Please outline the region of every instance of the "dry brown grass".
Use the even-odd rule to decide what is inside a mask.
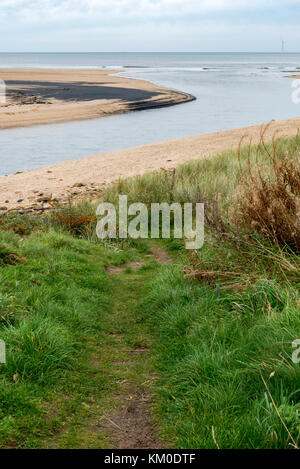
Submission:
[[[229,194],[226,205],[217,193],[214,197],[204,196],[207,237],[213,236],[209,242],[217,241],[215,255],[209,260],[199,252],[192,253],[189,264],[185,271],[186,278],[193,278],[212,285],[218,284],[224,289],[231,289],[235,291],[241,291],[254,284],[267,274],[293,282],[299,282],[300,222],[300,138],[290,143],[274,139],[272,145],[265,145],[262,134],[261,144],[257,147],[249,146],[246,155],[241,153],[241,147],[238,154],[239,168],[238,184],[233,192]]]
[[[246,171],[241,172],[241,178],[234,207],[232,218],[235,226],[248,230],[253,229],[267,237],[277,244],[287,246],[295,252],[300,253],[300,142],[295,146],[283,151],[278,148],[278,143],[274,137],[272,148],[267,147],[262,140],[261,144],[269,158],[269,164],[262,165],[257,157],[255,166],[251,165],[249,157]]]
[[[30,235],[34,231],[38,229],[42,229],[41,217],[29,214],[25,214],[21,215],[16,211],[11,211],[13,212],[8,212],[0,215],[0,231],[9,232],[13,232],[18,235],[25,236]]]
[[[50,219],[51,225],[62,228],[69,232],[71,235],[82,237],[80,236],[88,237],[92,236],[97,222],[97,218],[93,207],[87,204],[77,205],[72,205],[71,203],[67,206],[61,206],[56,208],[50,215]]]

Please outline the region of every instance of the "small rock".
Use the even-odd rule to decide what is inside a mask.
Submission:
[[[52,194],[42,194],[42,196],[41,196],[36,200],[39,202],[50,202],[48,201],[52,200]]]

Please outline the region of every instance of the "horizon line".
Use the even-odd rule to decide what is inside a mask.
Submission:
[[[279,53],[284,55],[287,54],[300,54],[300,51],[284,51],[280,50],[266,51],[256,51],[254,50],[244,51],[186,51],[152,51],[0,51],[1,54],[41,54],[39,53],[48,54],[102,54],[127,54],[136,53],[150,54],[154,53],[159,54],[206,54],[229,53],[235,54],[252,53],[262,54]]]

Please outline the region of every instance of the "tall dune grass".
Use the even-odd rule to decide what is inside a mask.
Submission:
[[[258,157],[253,168],[249,156],[246,173],[241,170],[241,179],[235,205],[235,221],[238,226],[254,229],[266,236],[276,243],[288,246],[296,252],[300,252],[300,145],[293,148],[279,149],[275,140],[271,148],[263,145],[268,160],[267,164],[261,164]]]

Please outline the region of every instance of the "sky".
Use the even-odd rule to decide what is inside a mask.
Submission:
[[[104,52],[159,51],[181,52],[254,51],[263,52],[280,51],[282,38],[286,43],[286,51],[300,52],[300,0],[119,0],[0,0],[0,52],[6,52]]]

